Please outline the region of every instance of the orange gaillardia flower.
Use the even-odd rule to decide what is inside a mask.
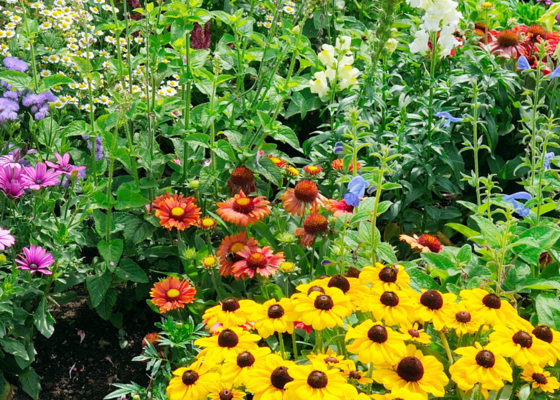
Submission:
[[[336,159],[331,163],[331,167],[336,170],[343,170],[344,166],[344,163],[342,159]],[[352,172],[353,172],[353,166],[351,162],[349,166],[349,171]],[[358,171],[361,167],[360,163],[358,161],[357,165],[357,169]]]
[[[306,166],[303,168],[306,173],[311,176],[315,176],[320,174],[323,170],[324,169],[320,166],[316,166],[310,165],[312,166]]]
[[[271,210],[268,208],[269,202],[265,200],[263,196],[249,197],[248,198],[242,190],[232,198],[231,198],[225,203],[220,202],[216,203],[219,208],[216,212],[226,221],[238,225],[244,226],[251,225],[269,215]]]
[[[173,228],[177,228],[179,230],[183,230],[198,223],[198,220],[201,213],[199,208],[196,206],[195,199],[191,197],[184,198],[182,194],[179,195],[175,194],[161,200],[156,209],[156,215],[160,220],[161,225],[170,230]]]
[[[416,235],[410,236],[402,234],[399,237],[400,241],[404,241],[410,245],[413,251],[422,252],[428,252],[439,253],[444,247],[436,236],[428,234],[423,234],[419,237]]]
[[[514,31],[508,30],[503,30],[498,36],[495,42],[490,43],[490,51],[500,56],[510,58],[517,59],[521,56],[527,54],[527,48]]]
[[[171,310],[184,307],[184,304],[192,303],[196,294],[196,289],[190,285],[189,281],[173,277],[170,277],[162,281],[155,283],[150,292],[151,300],[154,305],[159,307],[160,313],[165,313]]]
[[[283,167],[286,165],[286,161],[279,158],[271,155],[267,155],[266,157],[270,159],[277,167]]]
[[[251,193],[256,191],[256,183],[253,172],[248,168],[244,166],[241,166],[234,169],[227,183],[229,190],[230,194],[234,194],[242,191],[247,194]]]
[[[329,202],[328,211],[334,212],[333,216],[335,217],[339,217],[345,215],[351,215],[353,214],[354,206],[352,205],[347,204],[345,200],[338,201],[333,199],[332,198]]]
[[[213,229],[217,224],[215,220],[213,218],[207,217],[203,217],[205,218],[200,219],[199,223],[199,227],[205,230]]]
[[[323,215],[319,214],[311,214],[305,219],[304,223],[303,228],[296,229],[295,234],[297,237],[301,237],[300,244],[308,247],[312,245],[317,236],[321,236],[325,234],[328,230],[328,221]]]
[[[262,248],[256,248],[252,249],[246,246],[243,250],[241,250],[238,254],[242,259],[234,264],[233,267],[232,273],[235,279],[243,279],[246,277],[252,278],[256,275],[267,277],[276,273],[279,265],[285,261],[283,252],[275,254],[272,251],[269,246]]]
[[[252,250],[256,249],[259,243],[254,239],[247,236],[246,232],[241,233],[236,235],[226,236],[223,240],[217,251],[217,255],[220,259],[220,267],[219,271],[221,276],[228,276],[232,273],[233,265],[237,262],[244,259],[237,254],[247,246]]]
[[[322,207],[327,207],[328,201],[324,196],[320,194],[316,184],[308,180],[298,182],[294,189],[287,189],[285,193],[279,198],[283,201],[283,205],[287,212],[291,213],[293,215],[303,216],[306,208],[308,205],[312,213],[316,213]]]
[[[169,193],[165,193],[164,195],[157,196],[152,202],[152,208],[155,210],[159,210],[160,208],[160,203],[169,198],[172,198],[173,196],[173,195]]]

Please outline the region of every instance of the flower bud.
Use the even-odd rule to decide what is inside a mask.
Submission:
[[[299,25],[296,25],[291,31],[292,34],[299,34],[301,31],[301,29]]]
[[[200,184],[200,181],[198,180],[192,180],[190,181],[189,182],[189,186],[191,189],[195,189],[199,188]]]
[[[188,260],[193,259],[196,255],[196,249],[192,248],[187,248],[187,249],[183,251],[183,257]]]
[[[2,264],[6,262],[6,256],[4,254],[0,254],[0,264]]]
[[[385,44],[385,46],[384,46],[386,50],[389,55],[393,53],[397,48],[398,44],[398,40],[397,40],[393,38],[389,38]]]

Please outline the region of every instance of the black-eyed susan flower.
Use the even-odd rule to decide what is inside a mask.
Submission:
[[[257,347],[256,343],[262,338],[258,335],[252,334],[238,327],[233,327],[222,330],[218,335],[196,340],[193,344],[204,349],[196,356],[210,361],[218,363],[222,362],[227,357],[233,357],[233,355],[237,355],[249,350],[256,349]]]
[[[381,394],[373,394],[372,397],[375,400],[425,400],[425,396],[419,393],[414,393],[410,392],[405,389],[397,390],[389,393],[380,395]]]
[[[255,307],[250,319],[256,321],[255,326],[260,336],[265,339],[277,332],[282,333],[288,332],[287,333],[292,334],[294,330],[294,322],[296,319],[296,314],[293,310],[292,300],[283,297],[279,302],[274,299],[269,300],[262,305]]]
[[[537,338],[545,342],[550,344],[551,354],[551,359],[549,363],[551,366],[555,365],[557,360],[560,359],[560,332],[554,330],[547,326],[541,324],[534,328],[532,332]]]
[[[415,302],[408,296],[406,292],[398,290],[396,291],[371,290],[363,299],[361,303],[360,310],[366,312],[371,312],[377,321],[383,321],[388,326],[406,324],[415,321],[415,313],[417,306]]]
[[[324,290],[327,286],[328,280],[328,276],[327,278],[317,279],[305,284],[301,284],[296,287],[297,292],[298,292],[296,297],[299,297],[299,295],[309,295],[314,291],[318,291],[324,294],[325,292]]]
[[[324,363],[329,366],[333,366],[339,368],[342,362],[345,361],[343,355],[338,355],[330,346],[328,349],[319,351],[318,353],[312,352],[309,354],[307,356],[311,363],[320,362]]]
[[[501,299],[495,294],[490,293],[484,290],[476,288],[477,289],[463,290],[460,292],[461,302],[464,304],[471,314],[482,319],[484,323],[492,326],[499,325],[513,326],[519,318],[517,313],[513,307],[506,301]]]
[[[412,324],[402,325],[399,328],[399,332],[401,332],[405,341],[409,341],[416,342],[423,344],[431,344],[431,336],[424,331],[417,322]]]
[[[493,331],[489,337],[489,343],[486,348],[493,352],[501,354],[506,357],[512,357],[514,361],[518,366],[523,367],[529,364],[543,366],[547,364],[552,357],[551,346],[547,343],[539,339],[532,333],[533,329],[527,322],[525,326],[521,325],[517,328],[512,328],[500,325],[494,326]]]
[[[223,382],[217,382],[212,389],[208,395],[208,400],[244,400],[245,397],[245,393],[239,390],[233,388],[232,382],[227,382],[221,381]]]
[[[401,290],[410,290],[410,277],[405,271],[404,267],[399,265],[392,265],[386,266],[380,263],[376,263],[375,266],[365,266],[360,274],[360,282],[363,284],[370,284],[372,290],[394,291]]]
[[[444,313],[445,326],[449,329],[454,329],[458,336],[459,335],[472,334],[478,331],[481,325],[483,325],[483,320],[480,314],[472,314],[464,303],[451,303]]]
[[[170,400],[203,400],[207,398],[208,394],[220,377],[219,373],[215,372],[213,363],[205,362],[199,360],[187,367],[183,367],[179,368],[173,372],[174,376],[167,387],[167,395]]]
[[[331,399],[352,400],[357,394],[355,387],[347,383],[343,376],[342,377],[337,369],[329,369],[324,363],[316,362],[309,365],[299,365],[293,368],[290,373],[294,380],[286,384],[287,395],[289,399],[298,400],[326,400]]]
[[[219,305],[210,308],[205,311],[202,318],[206,325],[206,330],[213,326],[216,322],[220,323],[224,328],[235,327],[242,325],[250,321],[249,317],[253,310],[257,305],[253,300],[238,300],[232,297],[224,299]]]
[[[475,346],[463,347],[457,349],[454,351],[462,357],[450,367],[450,371],[453,381],[456,382],[460,389],[467,391],[473,388],[476,384],[480,384],[484,392],[490,390],[499,391],[504,385],[504,380],[512,383],[512,368],[502,355],[482,347],[479,343],[475,343]]]
[[[250,372],[259,367],[261,363],[263,363],[267,355],[271,353],[270,347],[259,347],[254,349],[245,351],[239,354],[232,354],[227,356],[221,370],[221,379],[225,382],[232,382],[236,387],[248,385]]]
[[[454,302],[457,297],[451,293],[442,293],[436,290],[427,290],[422,293],[419,300],[420,305],[417,310],[417,318],[424,322],[431,321],[437,331],[442,330],[445,326],[444,313],[450,304]]]
[[[279,356],[275,354],[269,354],[261,365],[249,373],[249,380],[246,386],[249,391],[254,394],[253,400],[289,400],[290,398],[285,395],[286,389],[286,385],[294,380],[291,374],[296,363],[284,360]]]
[[[442,397],[445,393],[445,387],[449,381],[442,364],[433,356],[426,356],[413,345],[408,345],[406,355],[402,358],[391,368],[378,369],[372,373],[372,377],[376,382],[383,383],[387,389],[392,391],[403,390],[413,393],[417,393],[422,395],[427,399],[428,393],[436,397]]]
[[[355,381],[358,385],[365,385],[373,382],[373,380],[367,377],[367,371],[362,371],[358,369],[354,361],[350,359],[346,360],[342,360],[337,366],[341,370],[341,375],[347,379],[351,379]]]
[[[354,354],[358,354],[358,361],[365,363],[372,363],[382,366],[393,365],[405,356],[406,352],[406,347],[403,339],[403,335],[378,323],[368,320],[359,325],[354,328],[350,327],[345,336],[345,341],[355,340],[349,345],[347,345],[347,350]]]
[[[550,372],[545,370],[541,367],[537,366],[527,365],[524,369],[521,375],[522,379],[523,379],[531,384],[532,388],[539,389],[544,392],[553,393],[559,388],[560,388],[560,384],[557,378],[550,376]]]
[[[344,327],[343,318],[348,317],[352,312],[352,306],[349,299],[339,288],[329,287],[323,288],[317,285],[318,291],[313,291],[307,296],[302,296],[294,297],[294,310],[298,316],[297,320],[302,322],[306,325],[310,325],[316,330],[321,330],[337,326]]]

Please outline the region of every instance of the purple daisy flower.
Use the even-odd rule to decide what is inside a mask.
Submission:
[[[6,165],[4,166],[0,166],[0,190],[9,198],[14,199],[20,197],[24,192],[25,186],[20,180],[22,170],[20,165],[18,169],[10,165]]]
[[[5,230],[1,228],[0,229],[0,250],[3,251],[7,248],[11,247],[15,242],[15,238],[10,234],[10,230]]]
[[[47,269],[50,265],[54,264],[54,259],[52,254],[46,252],[46,250],[38,246],[31,244],[29,248],[23,248],[24,255],[18,255],[19,259],[15,260],[17,264],[20,264],[15,268],[23,270],[28,270],[31,274],[38,272],[48,275],[53,273]]]
[[[53,186],[57,185],[59,182],[58,178],[60,174],[59,172],[53,169],[47,169],[46,165],[42,163],[37,163],[35,168],[31,167],[27,167],[23,169],[21,176],[21,182],[30,189],[37,190],[41,189],[42,187]]]
[[[28,70],[28,66],[26,62],[20,59],[13,57],[7,57],[3,59],[3,63],[5,67],[11,70],[21,72],[25,72]]]
[[[49,161],[45,161],[46,165],[63,174],[70,176],[74,170],[78,172],[78,176],[81,170],[82,171],[87,168],[84,166],[74,166],[69,163],[70,159],[70,153],[65,153],[63,157],[58,153],[56,153],[55,156],[58,162],[58,164],[53,163]]]

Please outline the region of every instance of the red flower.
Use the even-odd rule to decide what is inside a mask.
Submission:
[[[151,300],[154,305],[158,306],[161,313],[165,313],[171,310],[179,308],[184,308],[184,304],[192,303],[196,294],[196,289],[190,285],[189,281],[173,277],[171,277],[162,281],[155,283],[150,292]]]

